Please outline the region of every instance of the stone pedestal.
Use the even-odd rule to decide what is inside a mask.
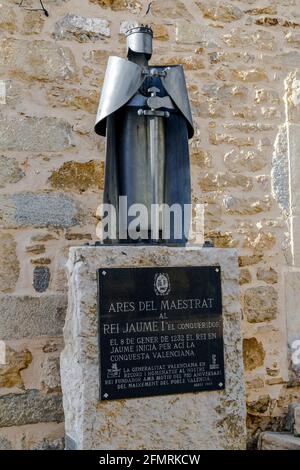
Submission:
[[[241,332],[240,327],[241,318],[239,300],[237,257],[236,250],[194,247],[180,248],[176,247],[114,246],[90,247],[71,247],[67,265],[69,285],[69,301],[64,333],[65,346],[61,358],[61,372],[67,441],[67,446],[79,449],[144,449],[149,450],[160,449],[199,450],[210,449],[244,449],[246,440],[245,408]],[[99,401],[98,323],[96,302],[97,296],[96,269],[100,268],[165,266],[166,267],[220,265],[222,276],[224,347],[226,386],[225,390],[109,401]]]

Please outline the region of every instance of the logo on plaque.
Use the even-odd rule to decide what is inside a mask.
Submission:
[[[170,281],[168,274],[164,273],[158,273],[155,275],[154,282],[154,288],[156,295],[165,295],[169,294],[170,290],[171,290]]]
[[[107,377],[109,378],[113,378],[120,377],[121,371],[122,370],[118,368],[117,363],[113,363],[111,368],[107,370]]]

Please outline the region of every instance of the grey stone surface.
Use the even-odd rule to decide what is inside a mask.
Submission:
[[[298,307],[300,303],[300,269],[295,268],[292,270],[284,272],[284,286],[285,300],[286,324],[286,328],[289,363],[289,372],[290,380],[295,383],[300,383],[300,374],[299,351],[299,342],[300,320],[299,309]],[[297,236],[299,238],[299,231]]]
[[[125,246],[77,247],[71,248],[67,265],[69,285],[69,304],[64,331],[64,339],[65,347],[61,356],[61,372],[66,434],[74,440],[79,449],[244,449],[246,444],[245,405],[241,334],[240,324],[241,318],[239,299],[239,277],[236,251],[231,249],[223,249],[191,247],[182,248],[168,247],[141,247]],[[226,390],[110,401],[103,402],[99,401],[99,382],[96,269],[100,267],[196,266],[221,264],[222,283]]]
[[[3,437],[0,437],[0,450],[12,450],[12,443],[7,439]]]
[[[60,79],[73,78],[77,74],[75,59],[70,49],[66,47],[60,47],[53,42],[41,40],[36,40],[28,41],[21,39],[8,38],[1,40],[0,53],[0,73],[8,76],[11,72],[14,77],[19,77],[27,79],[33,79],[49,81]]]
[[[80,223],[82,216],[82,212],[79,206],[72,197],[61,193],[40,193],[22,192],[11,195],[0,195],[0,227],[7,228],[15,228],[25,226],[46,227],[50,226],[62,228],[70,227]]]
[[[287,130],[285,125],[280,127],[275,141],[272,162],[271,178],[272,190],[272,194],[282,210],[288,211],[289,207],[290,200],[289,195],[289,172],[288,153],[287,134]]]
[[[65,442],[64,438],[59,438],[61,439],[56,439],[52,441],[48,440],[49,439],[44,439],[30,450],[64,450],[64,442]]]
[[[0,26],[1,30],[15,31],[16,27],[16,15],[13,8],[9,5],[5,3],[1,3],[0,8]]]
[[[0,149],[14,151],[27,151],[37,153],[45,151],[54,152],[63,150],[71,146],[72,142],[72,128],[70,124],[63,119],[51,117],[47,117],[39,118],[26,116],[17,118],[0,118]]]
[[[25,86],[21,87],[20,83],[15,80],[0,80],[0,104],[5,104],[13,106],[17,104],[24,95],[24,90],[26,93],[27,87]]]
[[[33,286],[36,291],[41,293],[46,291],[49,285],[50,277],[50,271],[48,267],[46,266],[36,266],[33,271]]]
[[[294,429],[295,419],[295,414],[294,412],[296,407],[300,405],[296,403],[292,403],[288,405],[288,411],[284,418],[283,425],[283,430],[289,432],[289,433],[293,433]]]
[[[287,433],[273,432],[264,432],[260,435],[259,442],[259,450],[300,450],[300,438],[296,437],[291,434]]]
[[[104,37],[110,37],[110,32],[109,23],[107,20],[98,18],[89,18],[72,14],[67,14],[56,23],[55,27],[54,38],[57,40],[63,39],[74,38],[81,42],[100,39]]]
[[[42,366],[41,383],[42,387],[46,392],[53,391],[60,391],[61,388],[60,383],[60,360],[59,356],[51,356],[47,355],[47,356],[42,363],[41,368]]]
[[[242,10],[236,6],[228,2],[222,2],[220,5],[220,1],[216,0],[210,0],[208,3],[204,2],[196,2],[202,12],[204,18],[207,18],[213,21],[226,22],[230,22],[235,21],[241,18],[244,14]]]
[[[25,175],[23,171],[20,167],[16,159],[14,158],[9,158],[5,156],[2,155],[0,158],[0,188],[5,187],[5,185],[12,183],[15,183],[21,180],[24,176]]]
[[[289,124],[288,137],[289,141],[288,146],[289,146],[290,174],[290,196],[291,210],[293,215],[300,215],[300,193],[299,188],[300,166],[300,162],[298,157],[300,150],[300,141],[299,137],[300,133],[300,124],[294,124]],[[296,265],[299,265],[298,260]]]
[[[299,404],[295,406],[294,413],[294,426],[293,431],[295,436],[300,437],[300,404]]]
[[[1,340],[6,340],[28,338],[45,335],[54,336],[61,335],[66,311],[66,296],[61,294],[35,297],[10,295],[4,295],[0,296],[0,324]]]
[[[280,64],[290,67],[294,69],[295,69],[300,66],[300,53],[297,51],[291,51],[281,54],[276,57]],[[270,60],[272,60],[271,57]],[[274,62],[274,57],[273,60]]]
[[[5,395],[0,397],[0,427],[17,426],[26,424],[30,424],[42,422],[62,422],[64,418],[62,403],[62,398],[60,394],[44,394],[36,390],[28,390],[24,394],[12,395]]]
[[[223,102],[232,102],[233,98],[234,98],[237,87],[236,83],[234,85],[226,83],[213,82],[211,83],[204,83],[201,88],[204,94],[205,95],[210,97],[215,98]],[[245,95],[247,95],[248,91],[244,85],[238,85],[239,94],[237,94],[238,98],[236,99],[240,99],[240,94]]]

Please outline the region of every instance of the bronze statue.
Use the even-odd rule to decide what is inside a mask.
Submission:
[[[181,65],[152,66],[148,64],[152,54],[152,29],[146,26],[130,28],[127,33],[127,59],[111,56],[108,61],[95,128],[96,133],[106,137],[106,154],[104,202],[111,204],[119,211],[119,196],[127,196],[128,207],[133,204],[143,204],[151,214],[152,204],[178,205],[183,209],[184,205],[189,205],[191,196],[188,139],[192,137],[194,132],[192,119],[183,69]],[[146,243],[152,242],[186,244],[186,235],[177,236],[173,221],[169,236],[165,237],[160,222],[158,240],[153,240],[151,233],[151,222],[150,217],[140,229],[139,240]],[[124,213],[120,218],[125,221],[125,243],[133,242],[130,236],[130,222],[132,218]],[[189,225],[189,217],[183,216],[180,226]],[[120,242],[120,228],[118,224],[116,242]]]

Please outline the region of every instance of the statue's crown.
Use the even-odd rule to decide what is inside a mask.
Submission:
[[[142,25],[129,28],[126,32],[126,36],[128,36],[135,33],[143,33],[150,34],[153,38],[153,31],[151,27],[147,25],[143,25],[142,23]]]
[[[126,34],[127,42],[127,56],[131,51],[135,53],[140,53],[145,54],[148,59],[150,59],[152,54],[152,44],[153,32],[151,27],[147,25],[143,25],[133,27],[127,30]]]

